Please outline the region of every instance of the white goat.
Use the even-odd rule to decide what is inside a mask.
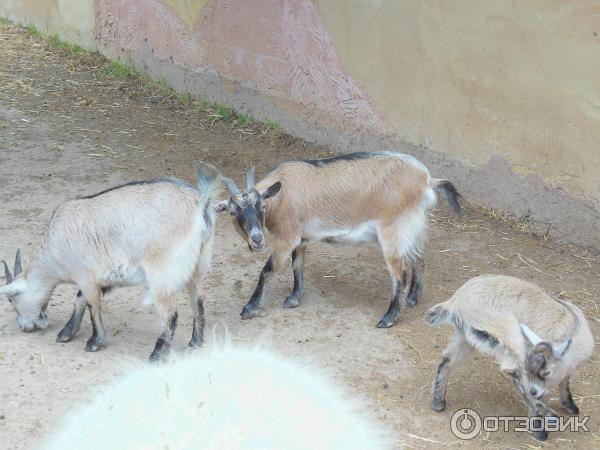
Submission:
[[[45,240],[34,254],[28,269],[21,273],[20,252],[17,253],[13,278],[4,262],[8,285],[0,287],[0,294],[7,294],[17,313],[18,323],[22,330],[29,331],[47,326],[46,308],[54,288],[60,283],[74,283],[79,289],[73,315],[57,337],[58,342],[67,342],[78,332],[85,307],[89,307],[93,330],[92,336],[87,342],[86,351],[96,351],[104,344],[105,333],[100,312],[102,294],[112,286],[148,285],[148,301],[155,303],[160,316],[161,332],[150,358],[155,361],[168,352],[177,321],[177,313],[173,295],[187,285],[193,313],[193,331],[190,346],[201,345],[203,340],[204,314],[202,299],[199,292],[200,282],[207,271],[211,260],[214,225],[214,193],[221,180],[214,168],[205,165],[198,168],[199,190],[178,179],[168,178],[130,182],[87,197],[72,200],[57,208],[51,219]]]
[[[40,447],[46,450],[89,449],[151,449],[262,450],[375,450],[392,448],[392,443],[386,431],[376,423],[357,399],[352,399],[335,383],[305,363],[290,360],[261,349],[232,348],[214,349],[190,357],[177,359],[167,365],[147,365],[134,370],[96,394],[93,399],[70,413]]]
[[[445,395],[449,372],[472,354],[474,349],[493,357],[498,361],[502,369],[510,374],[532,417],[556,417],[556,413],[540,400],[554,386],[559,385],[561,403],[569,414],[578,414],[579,410],[572,398],[569,386],[569,380],[579,366],[592,355],[594,341],[587,321],[581,310],[573,304],[553,298],[536,285],[513,277],[497,275],[484,275],[469,280],[447,301],[434,306],[429,310],[427,320],[434,325],[445,323],[454,325],[455,330],[437,370],[436,378],[433,384],[433,410],[442,411],[446,408]],[[536,438],[544,441],[547,437],[547,431],[535,431]]]
[[[277,167],[255,186],[253,168],[247,173],[247,191],[243,194],[231,179],[223,178],[231,194],[230,199],[217,203],[218,210],[228,209],[238,232],[247,243],[250,249],[261,250],[265,246],[263,230],[265,225],[271,233],[273,252],[261,272],[257,287],[240,315],[245,319],[255,316],[262,301],[264,283],[284,265],[291,254],[295,287],[282,306],[290,308],[297,307],[303,292],[303,272],[305,248],[309,241],[344,242],[360,242],[378,239],[392,279],[393,291],[388,311],[378,323],[377,327],[391,327],[396,320],[404,304],[414,306],[421,292],[423,264],[419,255],[427,224],[427,212],[435,203],[437,191],[441,191],[455,212],[460,213],[457,191],[449,181],[431,178],[427,168],[420,162],[408,155],[390,152],[363,152],[342,155],[324,159],[286,162]],[[407,270],[411,266],[412,270],[409,294],[399,302],[406,284]]]

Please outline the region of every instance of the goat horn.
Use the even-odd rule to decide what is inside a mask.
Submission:
[[[5,276],[6,280],[6,284],[10,284],[12,282],[13,278],[8,267],[7,263],[3,260],[2,261],[3,265],[4,263]]]
[[[222,180],[232,196],[240,194],[240,193],[239,189],[233,180],[227,177],[223,176],[222,175]]]
[[[253,166],[247,171],[246,175],[247,191],[250,191],[254,189],[255,181],[255,167]]]
[[[530,329],[527,325],[523,324],[520,324],[520,328],[523,333],[528,340],[530,341],[533,346],[535,346],[539,343],[544,341],[542,339]]]
[[[560,344],[557,348],[553,348],[553,355],[555,359],[560,360],[564,355],[570,346],[572,340],[570,336],[567,339]]]
[[[14,278],[22,272],[21,256],[20,249],[18,249],[16,253],[14,266],[13,273]]]

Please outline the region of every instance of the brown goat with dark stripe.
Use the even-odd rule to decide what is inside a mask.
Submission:
[[[242,193],[232,180],[223,178],[231,194],[229,199],[217,203],[217,210],[228,209],[233,218],[234,225],[251,250],[262,250],[265,245],[263,229],[265,225],[271,235],[273,252],[261,272],[257,287],[240,315],[245,319],[255,316],[262,302],[264,285],[274,272],[279,271],[291,254],[294,276],[294,288],[282,306],[290,308],[297,307],[303,292],[303,272],[305,248],[309,241],[340,242],[360,242],[378,239],[394,286],[389,309],[379,322],[377,327],[391,327],[401,312],[400,298],[407,284],[407,270],[412,268],[409,292],[401,304],[414,305],[420,295],[423,265],[419,250],[426,236],[427,212],[434,204],[436,199],[435,191],[441,191],[455,212],[460,213],[457,191],[449,181],[431,178],[427,169],[421,162],[408,155],[390,152],[362,153],[347,154],[319,160],[294,161],[281,164],[255,185],[253,168],[247,173],[247,191]]]

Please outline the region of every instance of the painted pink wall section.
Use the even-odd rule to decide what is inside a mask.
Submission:
[[[128,2],[120,0],[97,0],[96,37],[100,44],[120,54],[139,54],[140,50],[150,48],[158,61],[168,61],[191,70],[213,70],[226,79],[254,82],[258,91],[285,100],[286,108],[298,108],[294,113],[306,119],[345,132],[375,134],[382,132],[381,118],[373,109],[367,96],[344,72],[315,5],[310,0],[210,0],[201,10],[195,21],[188,17],[183,20],[159,0]],[[191,29],[186,23],[196,23]]]

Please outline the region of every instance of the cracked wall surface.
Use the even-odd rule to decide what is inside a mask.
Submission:
[[[157,78],[164,77],[176,88],[218,103],[225,103],[256,118],[277,120],[288,133],[341,150],[396,148],[414,154],[429,165],[434,176],[451,178],[466,196],[482,204],[550,226],[551,232],[562,239],[600,249],[600,152],[597,148],[600,141],[600,21],[600,4],[594,1],[564,2],[558,0],[507,2],[489,0],[456,2],[404,0],[145,0],[133,2],[118,0],[6,0],[0,4],[0,14],[51,32],[59,32],[64,38],[98,48],[110,57],[118,57]]]

